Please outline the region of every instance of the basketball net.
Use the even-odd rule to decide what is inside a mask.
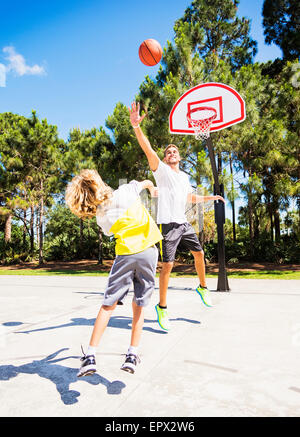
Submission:
[[[195,133],[195,138],[199,140],[204,140],[210,137],[210,128],[213,121],[217,116],[217,112],[214,108],[210,107],[197,107],[199,108],[194,108],[190,110],[187,114],[187,119],[193,129]]]

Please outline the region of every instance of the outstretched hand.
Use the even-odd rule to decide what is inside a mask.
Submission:
[[[140,103],[133,102],[130,109],[130,107],[128,107],[130,114],[130,121],[133,127],[138,127],[140,123],[141,123],[146,115],[147,114],[142,114],[144,115],[140,116]]]
[[[225,203],[225,199],[221,196],[220,195],[216,195],[215,197],[214,195],[215,200],[220,200],[224,203]]]

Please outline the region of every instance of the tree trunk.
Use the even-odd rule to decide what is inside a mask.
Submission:
[[[253,207],[252,203],[251,194],[248,199],[248,209],[249,223],[249,227],[250,245],[250,254],[252,260],[254,254],[253,243],[254,234],[253,231]]]
[[[275,237],[275,241],[277,244],[280,240],[280,217],[278,209],[277,208],[274,212],[274,219]]]
[[[232,217],[233,241],[236,242],[236,230],[235,213],[235,202],[233,197],[231,202],[232,212]],[[234,192],[233,177],[232,159],[230,154],[229,158],[230,166],[230,171],[232,179],[232,183],[231,190],[232,188],[232,193]]]
[[[272,244],[274,241],[274,234],[273,219],[273,215],[271,205],[269,209],[270,223],[270,233]]]
[[[26,250],[26,237],[27,231],[26,224],[27,212],[25,208],[23,211],[23,217],[24,221],[23,228],[23,249],[25,253]]]
[[[221,176],[222,172],[222,157],[220,152],[217,156],[218,170],[218,175]]]
[[[39,213],[40,209],[40,205],[38,205],[38,207],[36,209],[36,226],[35,224],[36,230],[36,242],[38,248],[39,246],[39,227],[40,211]]]
[[[32,203],[31,208],[30,225],[30,255],[33,256],[34,252],[34,206]]]
[[[7,217],[6,215],[5,226],[4,237],[5,243],[9,243],[11,240],[11,228],[12,216],[10,213]]]
[[[235,213],[235,202],[233,201],[229,202],[231,203],[232,213],[232,224],[233,238],[233,242],[236,242],[236,230]]]
[[[256,241],[259,237],[259,217],[257,213],[255,212],[255,208],[254,210],[254,238]]]
[[[43,226],[44,212],[44,208],[43,189],[43,183],[41,180],[41,194],[42,192],[40,204],[39,225],[39,265],[43,265],[44,264],[43,253]]]

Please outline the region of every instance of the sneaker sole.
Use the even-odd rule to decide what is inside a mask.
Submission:
[[[79,374],[77,374],[78,379],[79,378],[85,376],[94,374],[96,371],[97,370],[90,370],[83,373]]]
[[[128,366],[124,367],[126,366],[123,367],[123,365],[120,369],[129,373],[133,374],[135,373],[135,369],[132,368]]]
[[[170,330],[165,328],[161,325],[161,324],[159,320],[159,316],[158,311],[156,305],[155,308],[157,315],[157,321],[162,330],[165,330],[163,331],[167,332]]]
[[[91,366],[86,366],[86,369],[78,372],[77,377],[81,377],[83,376],[90,375],[96,372],[96,371],[95,367],[90,365]]]
[[[206,305],[208,307],[212,307],[212,305],[207,304],[203,298],[202,294],[201,293],[201,292],[196,289],[197,294],[199,295],[201,299],[205,306]]]

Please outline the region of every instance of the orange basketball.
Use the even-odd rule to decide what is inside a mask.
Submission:
[[[162,55],[162,49],[159,43],[159,42],[154,39],[148,39],[143,41],[139,48],[139,57],[142,63],[148,66],[153,66],[159,63],[161,59]]]

